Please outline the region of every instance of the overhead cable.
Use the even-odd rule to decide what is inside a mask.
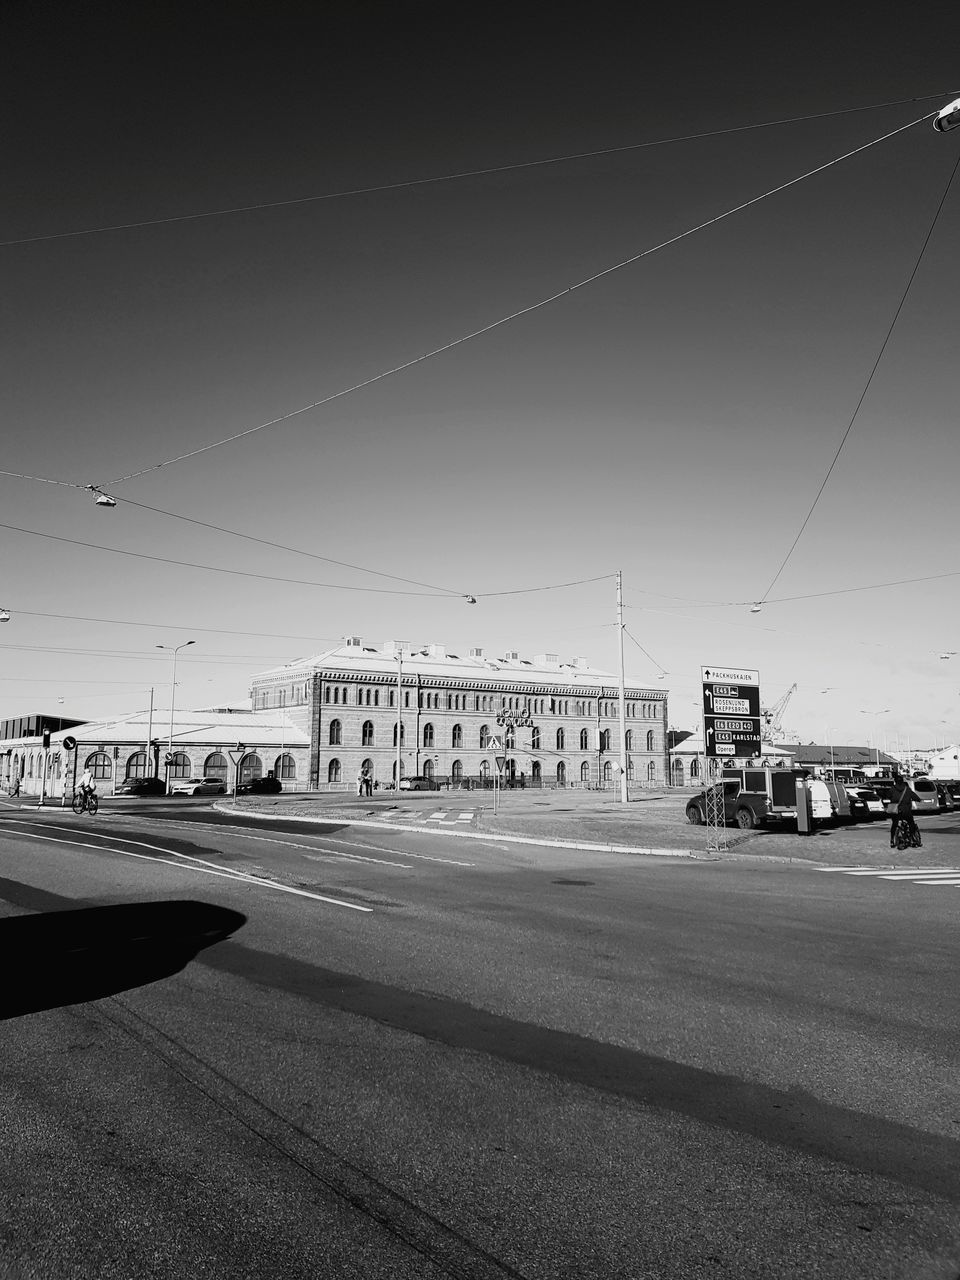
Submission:
[[[767,588],[756,604],[764,603],[767,597],[789,561],[815,510],[837,463],[865,400],[918,270],[960,165],[960,155],[958,155],[899,301],[880,348],[850,419],[821,484],[798,531]]]
[[[621,260],[553,293],[441,345],[310,403],[222,439],[104,482],[110,488],[244,438],[340,399],[482,336],[588,286],[605,277],[685,239],[885,141],[931,118],[935,113],[928,113],[759,194],[629,257]]]
[[[135,221],[16,238],[0,241],[0,248],[195,221],[374,194],[564,163],[780,126],[875,110],[951,96],[956,90],[947,90],[942,92],[768,121],[593,150],[425,177],[398,181],[307,196]]]

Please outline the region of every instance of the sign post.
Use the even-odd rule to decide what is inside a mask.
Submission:
[[[761,752],[761,729],[759,671],[734,667],[701,666],[703,709],[705,813],[708,830],[707,849],[715,852],[726,851],[726,819],[722,771],[718,780],[711,785],[712,762],[759,756]]]

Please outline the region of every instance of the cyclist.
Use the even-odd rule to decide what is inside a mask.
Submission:
[[[96,784],[92,772],[88,766],[84,771],[80,780],[78,789],[84,803],[88,803],[91,796],[97,792]]]
[[[921,840],[919,830],[913,817],[913,802],[920,799],[899,772],[894,771],[893,778],[895,789],[891,795],[890,803],[896,807],[892,815],[890,838],[891,848],[921,847]]]

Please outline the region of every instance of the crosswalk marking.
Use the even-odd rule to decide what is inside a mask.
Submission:
[[[816,869],[822,872],[829,872],[853,876],[879,878],[896,882],[908,882],[914,884],[941,887],[960,886],[960,868],[916,868],[910,869],[868,868],[858,867],[821,867]]]

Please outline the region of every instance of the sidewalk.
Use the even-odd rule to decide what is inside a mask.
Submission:
[[[438,827],[427,825],[430,815],[441,809],[453,812],[474,811],[470,827],[438,829],[454,837],[491,835],[538,843],[556,843],[589,851],[599,848],[625,852],[708,858],[706,828],[687,825],[684,815],[687,792],[637,791],[624,806],[616,792],[536,790],[504,792],[494,816],[491,792],[378,793],[368,798],[340,794],[242,798],[236,808],[277,817],[371,823],[437,833]],[[728,848],[720,858],[765,858],[807,862],[813,865],[881,867],[960,867],[960,812],[920,818],[925,847],[900,852],[889,848],[889,822],[822,828],[805,837],[790,829],[746,832],[731,827],[725,832]]]

